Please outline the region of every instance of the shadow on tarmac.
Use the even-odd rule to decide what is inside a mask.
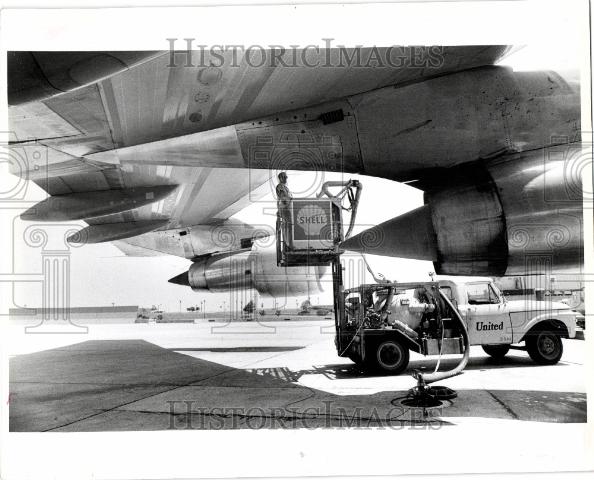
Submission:
[[[291,370],[285,367],[281,367],[274,369],[258,369],[250,370],[256,373],[268,373],[275,376],[274,370],[282,372],[280,377],[288,381],[297,382],[304,375],[323,375],[329,379],[351,379],[362,378],[385,377],[391,375],[367,369],[353,363],[351,364],[334,364],[314,366],[310,369],[296,370]],[[519,357],[506,357],[502,359],[494,359],[490,357],[470,358],[465,370],[477,370],[482,371],[506,368],[536,368],[541,367],[529,358]],[[410,375],[414,370],[425,371],[433,371],[435,364],[435,358],[411,360],[406,370],[399,375],[403,376]],[[440,370],[447,370],[455,367],[459,359],[442,359]],[[557,367],[569,365],[560,362]]]

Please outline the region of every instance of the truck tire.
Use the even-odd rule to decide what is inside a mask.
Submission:
[[[544,330],[529,334],[526,339],[526,345],[529,356],[535,362],[541,365],[552,365],[558,363],[562,356],[563,352],[563,346],[561,338],[559,335],[550,331]]]
[[[409,361],[409,349],[397,339],[389,339],[382,341],[378,341],[375,345],[371,345],[366,357],[366,363],[375,370],[379,371],[383,373],[396,375],[402,373],[408,365]]]
[[[503,344],[504,345],[483,345],[482,347],[485,353],[486,353],[493,358],[498,359],[502,359],[509,351],[511,346]]]

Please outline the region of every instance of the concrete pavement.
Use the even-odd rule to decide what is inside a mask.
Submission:
[[[383,426],[396,429],[416,424],[430,428],[473,421],[586,422],[586,400],[584,371],[585,341],[564,340],[565,356],[557,366],[536,366],[524,352],[513,351],[501,362],[494,361],[476,347],[472,348],[470,362],[463,375],[440,382],[458,391],[458,397],[428,412],[403,407],[400,402],[415,382],[407,373],[396,377],[371,375],[359,369],[349,360],[337,356],[333,346],[332,321],[272,322],[260,326],[248,322],[214,326],[206,323],[191,325],[91,325],[88,335],[24,335],[16,326],[11,333],[14,341],[10,369],[10,431],[86,431],[251,428],[303,428]],[[412,355],[409,369],[434,369],[435,359]],[[457,362],[454,356],[442,360],[442,370]]]

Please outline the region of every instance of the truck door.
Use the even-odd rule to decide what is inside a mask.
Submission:
[[[498,290],[488,281],[482,282],[474,282],[466,284],[466,305],[459,307],[462,314],[465,310],[470,343],[472,345],[512,343],[512,329],[510,316],[506,304]]]

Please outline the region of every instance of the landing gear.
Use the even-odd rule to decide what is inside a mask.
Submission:
[[[540,331],[529,335],[526,339],[526,347],[529,355],[532,360],[541,365],[552,365],[558,363],[563,353],[563,345],[560,336],[553,332],[549,331]]]
[[[373,342],[367,345],[366,350],[366,362],[367,366],[374,370],[388,374],[397,375],[403,372],[408,365],[410,356],[408,347],[404,345],[397,339],[390,339],[385,341]]]
[[[510,349],[509,345],[482,345],[484,352],[495,359],[502,359],[508,353]]]

